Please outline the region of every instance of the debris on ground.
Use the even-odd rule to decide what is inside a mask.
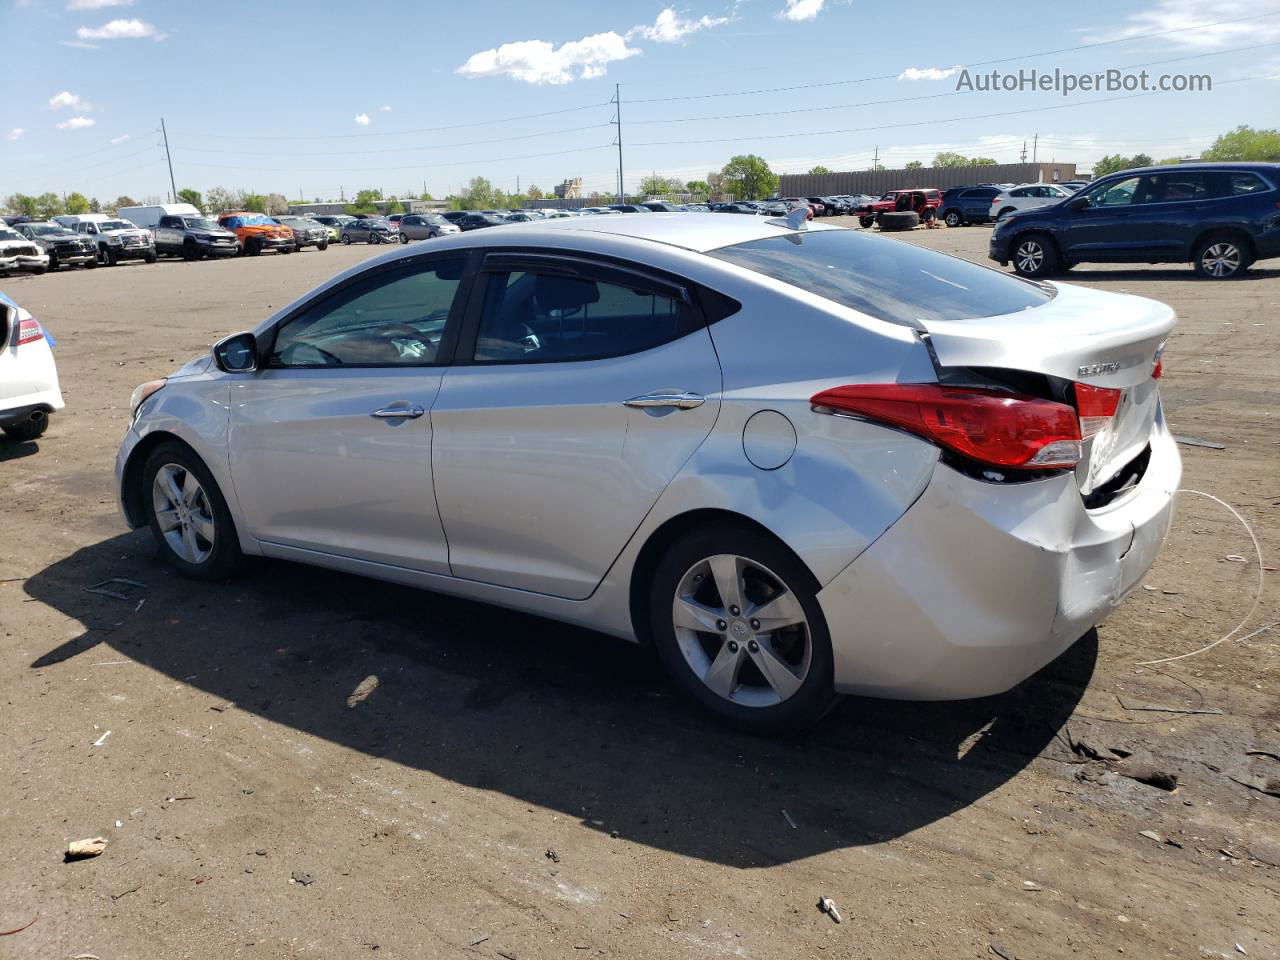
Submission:
[[[133,601],[133,597],[119,591],[107,589],[109,584],[121,584],[140,589],[146,589],[146,584],[141,582],[124,578],[112,577],[94,584],[83,589],[87,592],[129,602]]]
[[[786,809],[781,809],[781,815],[791,829],[798,829],[797,825]]]
[[[38,915],[27,923],[19,927],[7,930],[0,931],[0,936],[7,936],[19,933],[25,930],[38,921],[39,917]]]
[[[1154,831],[1150,830],[1144,830],[1139,832],[1140,836],[1150,839],[1157,843],[1162,844],[1164,843],[1164,838]]]
[[[559,863],[561,859],[557,851],[553,848],[548,848],[543,856],[555,863]]]
[[[106,730],[97,740],[93,742],[92,746],[99,747],[103,745],[112,732],[111,730]]]
[[[1220,443],[1192,436],[1174,434],[1173,439],[1179,444],[1216,450],[1222,450],[1226,449],[1225,445]]]
[[[1044,889],[1040,884],[1029,880],[1024,880],[1022,884],[1024,890],[1030,892],[1038,892]]]
[[[360,682],[348,696],[346,702],[348,707],[353,709],[368,698],[379,686],[380,681],[377,675],[369,675]]]
[[[1219,716],[1225,714],[1221,709],[1211,708],[1169,707],[1162,706],[1127,704],[1117,696],[1117,700],[1122,708],[1130,711],[1153,712],[1196,715],[1212,715]]]
[[[313,883],[315,879],[311,873],[304,871],[294,870],[291,876],[291,881],[302,885],[307,886]]]
[[[70,842],[66,851],[66,859],[81,859],[99,856],[104,852],[108,842],[106,838],[98,837]]]
[[[992,953],[1004,960],[1016,960],[1015,956],[1012,951],[1007,948],[1002,942],[996,941],[989,944],[989,948]]]
[[[834,901],[830,898],[824,896],[820,898],[817,905],[820,911],[830,916],[832,920],[838,924],[842,922],[842,917]]]

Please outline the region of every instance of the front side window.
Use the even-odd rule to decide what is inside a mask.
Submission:
[[[1088,198],[1090,206],[1097,207],[1113,207],[1130,205],[1134,203],[1142,177],[1135,176],[1099,185],[1083,194]]]
[[[697,311],[672,296],[604,281],[550,273],[513,271],[486,274],[486,295],[475,351],[476,362],[555,362],[589,360],[641,352],[684,335],[699,326]]]
[[[847,230],[838,229],[789,234],[752,241],[711,251],[710,255],[780,281],[881,320],[915,327],[919,321],[952,321],[990,317],[1034,308],[1048,302],[1053,295],[1048,289],[986,267],[909,244]]]
[[[395,269],[368,277],[323,300],[282,325],[277,334],[270,365],[277,367],[322,367],[388,365],[428,365],[436,362],[441,338],[464,271],[465,258],[459,257]]]

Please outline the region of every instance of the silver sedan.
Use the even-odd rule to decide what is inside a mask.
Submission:
[[[1146,574],[1167,532],[1181,465],[1159,404],[1160,352],[1175,322],[1171,309],[1150,300],[1020,279],[885,237],[761,217],[652,213],[517,224],[398,249],[348,270],[166,378],[139,386],[116,466],[121,506],[130,527],[149,526],[165,560],[192,578],[225,578],[247,554],[292,560],[499,604],[652,645],[681,687],[718,717],[756,732],[790,731],[818,721],[840,692],[908,699],[968,698],[1002,692],[1048,663],[1106,616]]]
[[[459,228],[439,214],[410,214],[404,216],[399,222],[401,241],[406,244],[412,240],[423,240],[461,232]]]

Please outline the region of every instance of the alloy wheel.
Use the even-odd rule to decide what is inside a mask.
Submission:
[[[166,463],[157,470],[152,486],[152,500],[156,518],[165,541],[172,551],[183,560],[192,564],[204,563],[213,552],[216,536],[216,526],[212,507],[204,490],[194,473],[178,463]]]
[[[1040,270],[1045,260],[1045,252],[1043,246],[1036,240],[1028,239],[1019,244],[1015,253],[1015,259],[1020,272],[1032,274]]]
[[[803,685],[812,663],[813,645],[807,617],[798,596],[772,571],[747,557],[720,553],[697,562],[685,573],[678,584],[672,604],[673,625],[678,646],[688,666],[709,690],[732,703],[753,707],[771,707],[791,698]]]
[[[1224,277],[1231,276],[1239,270],[1242,258],[1239,248],[1233,243],[1222,241],[1210,245],[1201,256],[1201,263],[1204,273],[1213,277]]]

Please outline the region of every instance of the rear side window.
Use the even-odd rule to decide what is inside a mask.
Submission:
[[[1251,173],[1228,173],[1229,183],[1228,195],[1245,195],[1263,192],[1269,189],[1266,183],[1255,174]]]
[[[1198,172],[1173,172],[1154,175],[1148,178],[1144,203],[1157,203],[1187,201],[1207,199],[1216,194],[1211,188],[1216,177],[1212,173]]]
[[[488,273],[484,305],[474,355],[477,363],[513,363],[582,361],[642,352],[689,333],[701,324],[695,310],[685,303],[653,291],[583,277],[531,271]]]
[[[781,281],[876,318],[913,327],[920,321],[953,321],[1009,314],[1039,306],[1053,298],[1050,289],[977,264],[897,241],[844,230],[823,230],[773,237],[710,251],[709,255]]]

